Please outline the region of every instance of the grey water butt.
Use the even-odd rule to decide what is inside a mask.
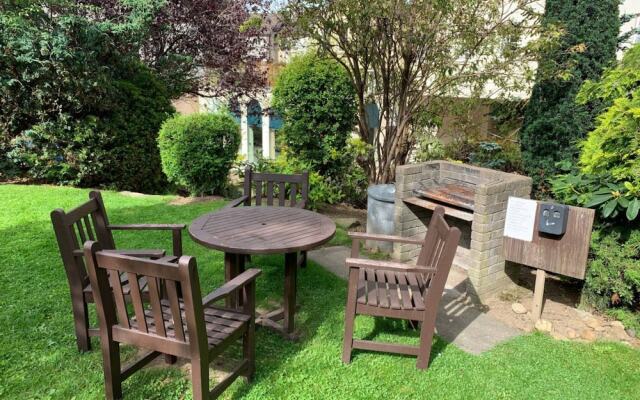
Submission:
[[[395,184],[381,184],[370,186],[367,191],[368,195],[367,206],[367,219],[366,232],[369,233],[389,235],[394,235],[395,190]],[[367,241],[365,245],[369,249],[391,253],[393,250],[393,243],[377,241]]]

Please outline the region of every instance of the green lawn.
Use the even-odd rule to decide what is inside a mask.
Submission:
[[[257,368],[256,379],[250,386],[240,379],[225,392],[224,398],[278,399],[289,398],[368,399],[372,398],[519,399],[637,399],[640,395],[640,352],[619,344],[600,342],[590,345],[556,341],[545,335],[536,334],[519,337],[480,356],[469,355],[439,339],[434,342],[431,366],[427,372],[415,370],[413,358],[390,355],[356,352],[351,366],[340,362],[346,284],[312,263],[299,273],[299,302],[302,307],[296,319],[303,339],[294,344],[262,329],[258,331]],[[68,287],[49,220],[49,212],[56,207],[69,208],[87,199],[87,190],[46,186],[1,185],[0,193],[0,398],[15,399],[39,398],[90,399],[103,397],[101,356],[99,351],[81,355],[77,353],[73,331]],[[103,195],[112,223],[150,222],[189,222],[200,214],[221,206],[223,202],[176,206],[167,205],[170,197],[156,196],[134,198],[108,192]],[[135,375],[123,385],[125,398],[190,399],[190,384],[179,368],[159,364]],[[253,257],[252,263],[265,271],[258,281],[258,298],[262,306],[279,299],[283,284],[282,257]],[[222,254],[199,247],[187,237],[184,242],[186,254],[197,256],[204,293],[214,288],[223,280]],[[363,318],[357,320],[356,335],[401,342],[416,342],[416,333],[391,322]],[[172,247],[165,232],[156,234],[119,233],[116,239],[121,247]],[[94,339],[94,349],[100,344]]]

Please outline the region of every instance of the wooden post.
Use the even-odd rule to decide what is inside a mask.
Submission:
[[[544,299],[544,288],[546,276],[546,271],[541,269],[537,269],[532,309],[532,318],[534,322],[538,321],[541,317]]]

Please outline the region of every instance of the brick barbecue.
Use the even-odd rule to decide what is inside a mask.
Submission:
[[[447,161],[432,161],[424,163],[407,165],[398,167],[396,173],[395,226],[395,235],[407,237],[424,237],[432,211],[438,205],[444,206],[447,222],[462,229],[462,237],[454,264],[467,270],[468,276],[466,292],[480,302],[485,298],[510,286],[512,282],[507,273],[502,251],[504,221],[508,196],[514,196],[528,198],[531,192],[532,182],[530,178],[519,175]],[[412,261],[417,257],[419,250],[416,245],[402,244],[394,244],[393,258],[403,261]]]

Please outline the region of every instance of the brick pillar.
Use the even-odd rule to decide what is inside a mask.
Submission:
[[[512,287],[514,283],[505,267],[505,261],[503,255],[503,234],[508,196],[513,196],[529,198],[531,188],[531,178],[522,177],[504,178],[501,182],[495,183],[478,185],[475,197],[474,219],[472,224],[470,257],[469,261],[467,293],[480,302],[500,291]]]

